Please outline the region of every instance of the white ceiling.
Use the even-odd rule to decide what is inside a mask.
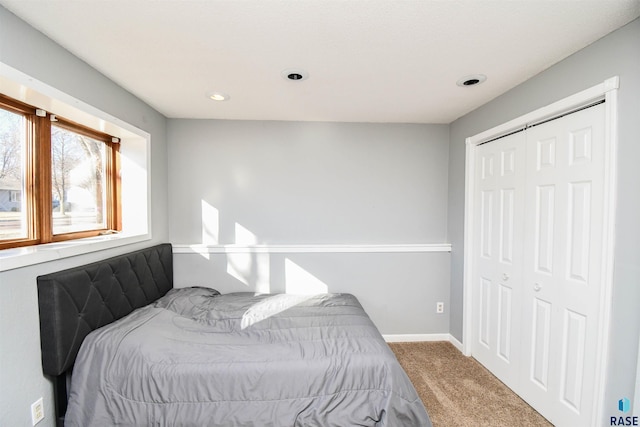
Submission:
[[[640,16],[640,0],[434,0],[412,1],[386,0],[226,0],[0,0],[0,4],[168,117],[269,120],[432,123],[448,123],[496,97],[612,31]],[[280,73],[287,68],[302,68],[310,74],[307,80],[295,82],[285,80]],[[484,73],[488,81],[478,86],[460,87],[455,84],[462,76]],[[213,89],[230,95],[230,101],[213,102],[204,95]]]

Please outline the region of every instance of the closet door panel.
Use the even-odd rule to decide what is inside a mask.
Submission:
[[[603,233],[604,138],[604,105],[598,105],[534,127],[526,131],[526,152],[527,164],[525,194],[523,288],[522,332],[526,335],[530,333],[533,338],[522,342],[522,363],[527,367],[522,374],[519,392],[524,399],[556,425],[590,425],[595,366],[595,349],[597,345]],[[548,332],[543,332],[548,322]]]
[[[472,351],[473,355],[507,385],[515,388],[518,377],[520,344],[520,307],[522,300],[521,290],[523,205],[524,175],[524,133],[508,136],[479,147],[475,165],[477,189],[474,202],[478,209],[473,225],[478,237],[474,242],[474,292]]]

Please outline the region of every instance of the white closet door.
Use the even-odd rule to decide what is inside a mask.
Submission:
[[[586,426],[591,424],[591,412],[594,405],[594,373],[596,369],[595,351],[598,337],[597,330],[602,279],[603,237],[604,137],[604,105],[601,104],[534,127],[527,130],[526,155],[527,160],[525,193],[523,294],[522,315],[522,366],[520,386],[515,389],[523,398],[553,423],[559,426]]]
[[[522,243],[523,233],[522,224],[524,200],[524,176],[525,170],[524,157],[525,147],[523,131],[478,147],[477,162],[475,168],[477,188],[474,204],[479,208],[479,215],[475,216],[474,229],[478,231],[477,237],[474,241],[474,260],[475,270],[473,287],[474,303],[472,311],[474,328],[472,334],[472,355],[506,384],[513,388],[518,380],[520,352],[520,319],[522,295],[521,273],[522,269]]]

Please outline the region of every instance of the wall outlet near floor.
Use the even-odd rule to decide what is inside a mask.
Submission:
[[[44,415],[43,398],[41,397],[35,402],[31,405],[31,409],[32,425],[34,426],[38,423],[44,419]]]
[[[436,313],[444,313],[444,303],[442,302],[437,302],[436,307]]]

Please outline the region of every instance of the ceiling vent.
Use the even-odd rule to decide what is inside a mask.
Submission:
[[[292,81],[301,81],[306,80],[309,76],[308,72],[305,71],[305,70],[292,68],[290,69],[286,69],[282,71],[281,75],[286,79]]]
[[[472,86],[477,85],[484,82],[487,78],[485,75],[481,74],[477,74],[473,75],[465,76],[457,81],[457,85],[463,87],[468,86]]]

